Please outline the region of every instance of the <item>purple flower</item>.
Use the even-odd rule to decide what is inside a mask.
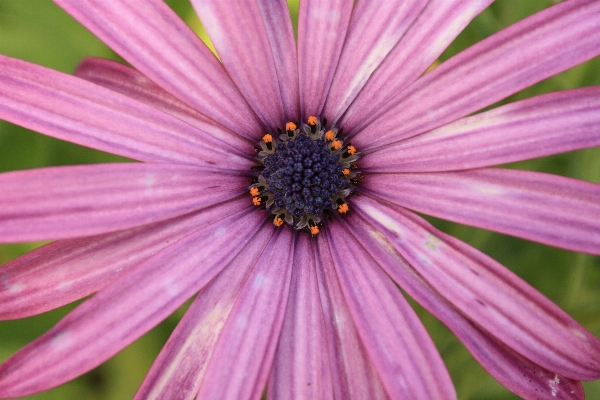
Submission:
[[[395,283],[448,326],[490,374],[513,392],[525,398],[583,399],[580,381],[600,379],[600,341],[558,307],[510,271],[468,245],[437,230],[410,210],[571,250],[600,255],[600,185],[541,173],[494,168],[490,166],[600,145],[600,86],[552,93],[469,115],[537,82],[600,54],[600,1],[567,0],[515,24],[450,59],[422,77],[423,73],[475,15],[492,0],[364,1],[316,0],[301,1],[297,48],[286,1],[237,2],[192,0],[218,50],[222,64],[162,1],[55,0],[63,8],[115,50],[136,69],[102,59],[84,59],[74,77],[0,55],[0,118],[52,136],[143,162],[61,167],[0,174],[0,239],[5,242],[58,239],[0,268],[0,318],[15,319],[41,313],[97,292],[45,334],[0,365],[0,397],[17,397],[43,391],[83,374],[117,353],[198,293],[139,389],[137,398],[259,398],[267,385],[267,398],[364,398],[455,399],[453,384],[431,340]]]

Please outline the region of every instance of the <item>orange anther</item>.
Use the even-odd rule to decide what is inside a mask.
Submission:
[[[339,140],[335,140],[332,144],[333,149],[337,150],[341,148],[342,146],[342,142]]]
[[[338,207],[338,212],[342,214],[345,214],[349,209],[348,205],[344,203]]]
[[[283,219],[279,218],[275,218],[273,222],[275,226],[279,227],[280,226],[283,224]]]
[[[350,155],[354,155],[356,152],[356,148],[354,146],[350,145],[349,145],[347,149],[347,151]]]
[[[317,118],[314,116],[309,116],[308,119],[308,124],[311,125],[316,125],[317,122]]]
[[[259,191],[258,188],[254,187],[253,187],[251,188],[250,189],[250,195],[253,196],[257,196],[259,195]]]
[[[346,168],[342,170],[342,172],[344,176],[348,176],[350,173],[350,169]]]
[[[261,198],[259,197],[253,197],[253,203],[256,207],[257,206],[261,204]]]
[[[310,230],[311,234],[315,235],[319,233],[319,229],[318,226],[314,225],[312,226],[310,226]]]
[[[295,123],[291,122],[287,122],[289,123],[286,123],[286,130],[289,131],[294,131],[296,128],[297,127]]]
[[[325,133],[325,139],[329,141],[333,141],[334,137],[335,139],[335,134],[330,130]]]
[[[262,138],[262,139],[265,143],[269,143],[272,142],[273,139],[271,134],[265,134]]]

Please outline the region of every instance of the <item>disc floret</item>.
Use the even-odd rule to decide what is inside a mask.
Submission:
[[[357,164],[360,154],[342,134],[342,130],[334,126],[327,129],[327,121],[312,116],[304,123],[287,122],[284,132],[279,130],[278,134],[266,133],[262,138],[257,148],[260,171],[255,181],[250,185],[249,190],[254,205],[268,210],[275,226],[281,226],[284,222],[296,229],[303,229],[316,235],[326,216],[331,218],[333,213],[346,214],[350,209],[345,199],[355,190],[355,185],[359,179]]]

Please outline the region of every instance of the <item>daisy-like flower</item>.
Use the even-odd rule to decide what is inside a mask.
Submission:
[[[508,389],[527,399],[583,399],[581,380],[600,379],[600,341],[547,298],[485,254],[436,229],[413,211],[576,251],[600,254],[600,185],[547,174],[489,167],[600,144],[600,87],[592,87],[547,94],[470,115],[526,87],[600,54],[600,0],[566,0],[499,32],[422,75],[473,17],[492,0],[388,0],[384,1],[304,0],[300,3],[297,47],[285,0],[230,1],[191,0],[218,51],[221,63],[163,1],[55,0],[64,9],[122,56],[132,67],[101,59],[85,59],[72,76],[0,55],[0,118],[51,136],[143,162],[45,168],[0,174],[0,240],[10,242],[56,239],[0,268],[0,318],[17,319],[40,313],[93,294],[46,333],[0,365],[0,397],[17,397],[47,390],[91,370],[156,325],[193,295],[199,293],[164,347],[137,393],[137,398],[259,399],[266,385],[266,398],[354,398],[453,399],[456,393],[440,355],[396,284],[449,327],[484,368]]]

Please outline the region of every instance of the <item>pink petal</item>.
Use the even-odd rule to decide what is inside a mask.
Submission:
[[[430,0],[421,13],[419,17],[370,77],[368,81],[362,83],[353,96],[348,98],[339,109],[334,120],[338,120],[340,112],[346,112],[342,119],[342,125],[347,132],[354,131],[365,120],[397,96],[408,85],[412,83],[425,72],[475,16],[488,6],[493,0]],[[348,103],[353,100],[352,104]]]
[[[331,370],[329,362],[322,307],[317,283],[314,241],[307,234],[299,234],[295,250],[290,291],[285,317],[267,387],[267,399],[326,399],[333,397]]]
[[[231,130],[239,133],[248,138],[256,137],[262,130],[260,123],[219,62],[197,36],[162,0],[148,0],[141,3],[135,0],[112,1],[96,0],[54,0],[60,6],[141,72],[168,92],[206,116]]]
[[[214,165],[230,164],[241,169],[247,169],[252,163],[243,156],[237,155],[229,148],[224,149],[222,142],[183,122],[154,108],[122,95],[74,77],[33,64],[0,55],[0,118],[63,140],[143,161]]]
[[[287,1],[283,0],[261,0],[257,2],[269,40],[277,73],[279,84],[279,88],[283,104],[286,121],[295,121],[300,117],[300,113],[298,73],[298,60],[293,28]]]
[[[410,174],[369,174],[363,183],[363,187],[379,197],[422,213],[551,245],[577,251],[600,254],[600,185],[543,173],[503,169],[483,169],[468,171]]]
[[[21,242],[85,236],[125,229],[167,219],[229,200],[242,193],[247,182],[247,178],[217,173],[196,167],[164,164],[118,163],[77,166],[53,167],[0,174],[0,241],[5,242]]]
[[[40,392],[61,384],[91,369],[106,360],[146,332],[175,310],[186,300],[216,276],[242,249],[261,225],[264,218],[261,214],[245,209],[234,215],[184,238],[163,250],[75,309],[48,332],[15,354],[0,366],[0,397],[18,397]]]
[[[240,198],[191,214],[185,215],[172,219],[138,227],[125,231],[121,231],[83,238],[70,239],[53,242],[28,253],[0,267],[0,320],[23,318],[56,308],[85,297],[105,287],[121,277],[127,272],[172,243],[203,226],[213,223],[247,206],[248,202],[247,198]]]
[[[513,103],[463,119],[426,133],[382,148],[367,155],[361,161],[361,169],[373,172],[418,172],[443,171],[475,168],[506,163],[600,145],[600,87],[592,87],[548,94]]]
[[[521,21],[484,40],[455,56],[421,78],[386,104],[378,103],[379,111],[373,116],[367,115],[361,121],[362,131],[360,127],[352,142],[364,150],[373,145],[373,137],[377,137],[376,145],[381,146],[407,138],[443,125],[494,103],[533,84],[585,61],[600,54],[600,30],[598,26],[598,14],[600,10],[600,2],[585,0],[574,0],[560,3]]]
[[[535,364],[515,352],[459,312],[449,301],[444,298],[419,275],[417,268],[413,268],[400,254],[394,243],[385,236],[376,225],[354,213],[348,216],[348,225],[352,227],[351,232],[358,242],[407,293],[451,329],[483,367],[496,379],[507,388],[521,397],[528,399],[548,398],[567,399],[584,399],[583,388],[579,382],[562,377]],[[375,202],[369,202],[373,207],[377,207],[381,213],[389,213],[388,208]]]
[[[247,245],[215,279],[202,289],[176,328],[158,356],[136,395],[136,399],[153,399],[195,398],[199,386],[224,325],[245,282],[273,234],[273,227],[264,225]]]
[[[389,396],[400,399],[455,399],[456,395],[451,379],[435,346],[414,312],[393,283],[343,227],[338,225],[328,230],[327,235],[339,282],[360,336]]]
[[[228,74],[257,115],[270,130],[274,131],[285,124],[284,111],[276,69],[268,35],[262,20],[258,5],[253,1],[229,1],[191,0],[209,35]]]
[[[338,120],[341,115],[365,84],[373,72],[403,36],[426,5],[427,1],[415,0],[389,0],[384,2],[370,1],[359,1],[353,11],[347,35],[337,68],[335,72],[323,114],[334,121]]]
[[[244,139],[236,133],[221,126],[179,100],[164,90],[138,71],[115,61],[99,58],[89,57],[82,60],[75,70],[74,75],[89,81],[125,95],[174,116],[183,121],[199,129],[205,133],[221,141],[220,145],[226,144],[229,151],[241,154],[252,154],[254,142]]]
[[[320,297],[324,315],[325,329],[325,338],[328,344],[328,352],[335,399],[387,399],[381,380],[368,355],[357,331],[337,278],[326,235],[320,234],[317,238],[317,275]]]
[[[273,359],[284,317],[290,285],[296,233],[289,229],[281,229],[271,240],[251,273],[238,298],[223,329],[206,370],[197,398],[202,399],[252,399],[259,398],[264,390]]]
[[[543,368],[574,380],[594,380],[600,378],[600,341],[557,306],[509,270],[479,251],[454,238],[439,231],[417,216],[400,208],[386,208],[362,195],[352,203],[364,217],[379,230],[376,234],[386,238],[424,281],[474,323],[508,347]]]
[[[353,2],[345,0],[303,0],[300,4],[298,27],[298,60],[301,110],[303,120],[309,116],[317,116],[321,114],[338,62],[350,20]]]

